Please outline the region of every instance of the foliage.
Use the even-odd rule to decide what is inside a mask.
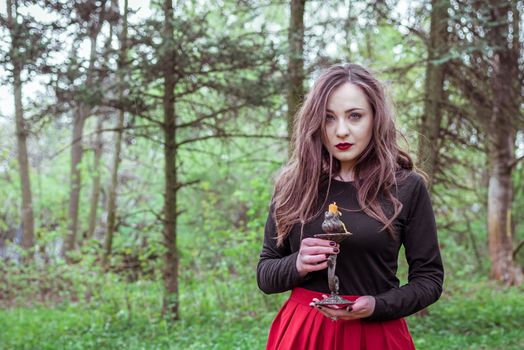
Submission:
[[[27,262],[17,244],[20,230],[19,195],[13,120],[0,115],[0,349],[263,349],[271,320],[287,295],[264,295],[256,288],[255,271],[274,177],[288,155],[284,101],[287,7],[279,2],[182,2],[175,12],[177,62],[176,111],[179,125],[177,156],[178,181],[184,185],[178,192],[178,247],[180,258],[180,286],[181,320],[174,324],[161,316],[162,284],[163,170],[160,57],[163,49],[160,36],[163,20],[156,1],[149,19],[138,18],[131,10],[128,67],[124,101],[115,101],[116,46],[97,47],[97,72],[102,82],[91,91],[86,88],[85,21],[81,18],[68,18],[74,2],[55,2],[59,23],[72,39],[61,36],[63,46],[73,40],[71,51],[43,66],[52,91],[25,104],[31,131],[28,141],[32,172],[37,243],[34,262]],[[463,118],[472,107],[461,91],[448,82],[445,89],[452,109],[445,116],[441,155],[445,168],[437,181],[434,202],[446,272],[445,292],[440,302],[429,308],[428,317],[410,317],[408,321],[417,346],[422,349],[523,349],[523,288],[504,288],[485,279],[489,270],[486,224],[487,177],[484,134]],[[367,64],[386,82],[396,103],[397,123],[407,141],[405,146],[413,153],[418,140],[418,122],[422,112],[426,47],[424,37],[406,32],[407,28],[423,31],[428,25],[426,2],[413,2],[417,16],[406,15],[407,24],[399,25],[392,14],[387,21],[375,13],[383,3],[365,2],[346,9],[341,2],[308,2],[306,8],[306,70],[311,78],[324,65],[350,60]],[[73,264],[67,266],[58,255],[68,224],[67,210],[72,119],[71,100],[94,104],[93,116],[106,118],[101,169],[102,188],[95,237],[82,239]],[[113,127],[118,107],[127,110],[119,175],[117,226],[109,272],[100,268],[101,244],[106,229],[107,187],[114,147]],[[515,167],[514,229],[517,242],[524,240],[524,160]],[[88,147],[80,167],[83,176],[79,233],[84,233],[88,225],[88,194],[95,172],[92,153]],[[96,121],[89,118],[84,131],[84,145],[92,143]],[[523,133],[519,132],[517,156],[522,155]],[[400,274],[405,282],[407,266],[401,261]],[[106,25],[100,35],[106,42],[110,33]],[[516,258],[524,267],[524,247]],[[451,52],[453,61],[463,51]],[[453,20],[461,21],[455,10]],[[244,137],[257,134],[267,137]]]

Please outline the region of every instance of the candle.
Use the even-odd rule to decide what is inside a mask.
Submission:
[[[338,208],[336,204],[336,202],[333,202],[335,203],[329,205],[329,212],[334,213],[338,213]]]

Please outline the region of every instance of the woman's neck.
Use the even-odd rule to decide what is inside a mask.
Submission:
[[[341,169],[336,178],[337,179],[345,182],[354,181],[354,171],[351,167],[351,169]]]

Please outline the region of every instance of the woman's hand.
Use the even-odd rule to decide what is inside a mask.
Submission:
[[[324,269],[328,267],[327,258],[329,254],[338,254],[339,250],[339,246],[336,242],[315,238],[306,238],[301,241],[301,245],[299,251],[296,262],[296,267],[301,277],[304,277],[307,273]]]
[[[376,302],[374,297],[370,296],[360,296],[355,302],[355,303],[347,307],[327,306],[319,305],[315,304],[320,300],[314,298],[312,303],[310,303],[310,306],[316,307],[322,314],[334,320],[353,320],[367,317],[372,315],[374,311]],[[324,295],[322,296],[325,298],[328,296]]]

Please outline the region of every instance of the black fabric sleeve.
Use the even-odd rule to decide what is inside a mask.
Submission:
[[[410,203],[406,227],[401,236],[402,242],[405,248],[406,259],[409,266],[408,283],[398,288],[393,289],[375,296],[376,304],[374,312],[367,320],[382,321],[401,318],[417,312],[438,300],[442,292],[444,273],[437,237],[436,224],[429,194],[421,177],[418,174],[410,197],[406,202]]]
[[[293,253],[291,251],[288,239],[281,247],[277,247],[276,234],[276,224],[273,216],[274,214],[273,206],[271,206],[265,227],[264,242],[257,268],[257,282],[260,289],[267,294],[284,292],[289,290],[298,285],[303,279],[299,274],[296,268],[296,262],[298,251]]]

